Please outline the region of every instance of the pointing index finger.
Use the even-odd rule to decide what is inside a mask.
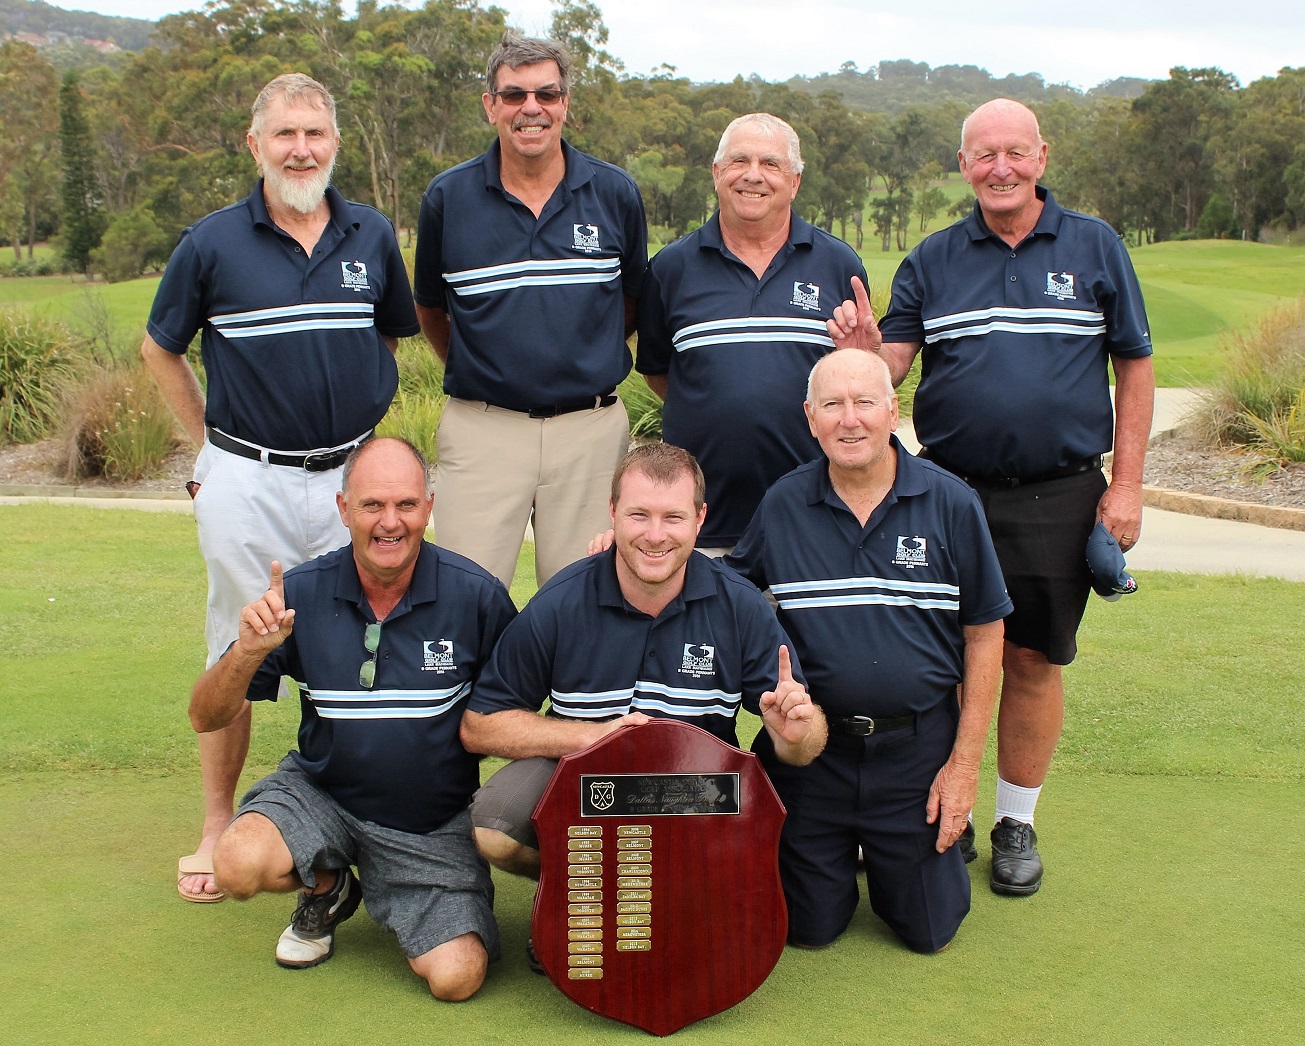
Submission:
[[[274,560],[271,564],[270,569],[270,582],[269,587],[271,591],[279,596],[284,596],[283,570],[279,561]]]
[[[851,283],[859,317],[864,317],[872,314],[870,299],[865,285],[859,276],[852,276]]]
[[[791,658],[788,649],[784,644],[779,647],[779,656],[778,683],[794,683],[791,666]]]

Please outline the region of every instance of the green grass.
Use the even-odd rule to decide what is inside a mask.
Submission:
[[[1305,839],[1294,826],[1305,803],[1305,641],[1295,624],[1305,618],[1305,584],[1145,573],[1140,594],[1110,605],[1093,598],[1069,682],[1069,723],[1038,817],[1048,876],[1042,892],[1030,899],[1000,899],[986,890],[987,846],[973,866],[974,909],[947,954],[923,958],[901,949],[863,903],[850,930],[824,953],[786,950],[770,980],[740,1006],[676,1034],[678,1043],[927,1042],[1007,1043],[1020,1036],[1045,1044],[1295,1042],[1305,1013],[1297,979],[1305,960],[1305,918],[1298,900]],[[505,955],[476,999],[456,1007],[432,1003],[392,943],[363,913],[341,929],[336,958],[312,973],[278,970],[270,954],[292,904],[283,896],[210,906],[185,905],[171,892],[177,856],[192,849],[200,812],[194,740],[184,714],[186,695],[202,660],[203,572],[190,516],[72,506],[0,505],[0,671],[9,697],[0,747],[0,872],[8,904],[0,973],[6,986],[4,1041],[22,1044],[164,1044],[208,1034],[241,1045],[355,1038],[370,1044],[648,1042],[646,1035],[586,1013],[526,969],[521,950],[528,931],[531,891],[527,883],[496,875]],[[258,708],[246,783],[266,772],[292,743],[299,710],[286,702]],[[512,594],[520,603],[532,589],[533,566],[523,559]],[[976,815],[992,814],[991,751]]]

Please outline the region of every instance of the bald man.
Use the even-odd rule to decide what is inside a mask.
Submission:
[[[923,350],[923,376],[915,398],[913,420],[926,457],[967,481],[979,493],[1015,609],[1006,621],[998,731],[998,785],[992,843],[991,889],[1001,895],[1026,896],[1039,890],[1044,870],[1033,827],[1034,809],[1062,729],[1064,710],[1062,668],[1076,656],[1076,635],[1091,588],[1084,547],[1099,519],[1127,552],[1141,535],[1143,463],[1152,414],[1155,383],[1148,323],[1136,276],[1119,235],[1102,220],[1062,209],[1039,182],[1049,153],[1032,110],[1009,99],[995,99],[977,108],[964,122],[958,163],[977,200],[970,216],[922,241],[897,270],[889,309],[877,329],[862,288],[836,311],[829,330],[837,345],[877,349],[889,364],[895,384],[902,382],[916,355]],[[1102,457],[1114,449],[1110,481],[1102,474]],[[1117,381],[1114,409],[1110,400],[1109,369]]]

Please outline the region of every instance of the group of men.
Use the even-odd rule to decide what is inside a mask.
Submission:
[[[683,718],[734,744],[740,706],[761,717],[755,748],[788,810],[779,861],[794,945],[823,948],[845,930],[858,903],[858,850],[873,910],[914,951],[945,949],[969,909],[976,780],[999,690],[998,781],[990,884],[999,894],[1032,894],[1043,879],[1032,814],[1064,717],[1062,679],[1091,584],[1082,552],[1098,518],[1127,550],[1141,533],[1141,470],[1154,386],[1141,295],[1119,238],[1102,222],[1061,209],[1039,184],[1048,153],[1031,111],[1005,99],[982,105],[964,124],[958,162],[977,199],[971,217],[927,239],[901,264],[886,316],[876,324],[856,252],[793,213],[804,165],[793,128],[770,114],[744,115],[726,127],[711,169],[720,206],[708,222],[648,260],[643,204],[630,176],[563,141],[573,70],[563,47],[509,33],[489,59],[483,107],[498,136],[486,154],[437,176],[421,200],[413,294],[388,220],[329,187],[339,136],[331,94],[301,73],[277,77],[257,97],[247,142],[262,175],[252,195],[186,229],[158,291],[142,353],[200,453],[191,489],[208,576],[208,667],[191,694],[206,801],[200,846],[178,866],[178,892],[192,902],[297,890],[298,906],[275,951],[281,966],[313,967],[333,954],[335,929],[364,900],[438,999],[469,998],[500,950],[487,865],[537,877],[540,849],[529,818],[558,758],[653,716]],[[447,369],[436,474],[408,442],[372,437],[397,387],[396,340],[422,331]],[[234,809],[254,700],[274,699],[294,679],[302,706],[298,747]],[[664,402],[664,443],[628,450],[628,422],[615,389],[632,367],[626,338],[638,329],[637,368]],[[914,407],[920,458],[899,443],[894,389],[921,351],[925,364]],[[506,594],[527,525],[534,529],[539,592],[519,615]],[[197,331],[208,381],[206,398],[185,356]],[[512,760],[480,787],[479,753]],[[680,654],[707,646],[712,664],[685,671]],[[590,536],[611,527],[610,547],[586,557]],[[1107,366],[1118,380],[1112,415]],[[1113,446],[1111,482],[1099,466]]]

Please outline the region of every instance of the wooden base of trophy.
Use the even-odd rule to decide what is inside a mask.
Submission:
[[[562,758],[533,815],[541,851],[541,877],[532,920],[534,949],[548,976],[563,993],[587,1009],[662,1036],[732,1006],[754,992],[777,963],[787,934],[787,915],[778,873],[778,842],[785,811],[756,757],[731,747],[701,729],[678,721],[657,719],[649,724],[619,729],[586,750]]]

